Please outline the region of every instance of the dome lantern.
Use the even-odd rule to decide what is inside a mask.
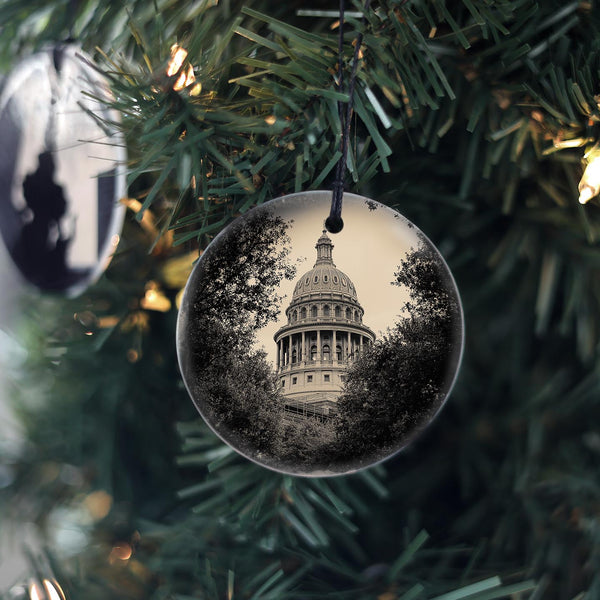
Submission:
[[[314,266],[325,263],[335,266],[332,259],[332,255],[333,245],[330,238],[327,235],[326,230],[323,230],[321,237],[319,238],[315,247],[317,250],[317,260]]]

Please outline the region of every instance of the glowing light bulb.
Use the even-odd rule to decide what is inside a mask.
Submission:
[[[591,159],[586,168],[579,184],[579,203],[584,204],[600,193],[600,153]]]
[[[51,581],[45,578],[43,582],[45,588],[48,600],[64,600],[65,598],[64,594],[59,584],[55,581]]]
[[[56,580],[43,579],[43,588],[36,582],[32,582],[29,587],[29,594],[30,600],[65,600],[65,596],[63,590]]]
[[[174,75],[181,69],[182,65],[188,54],[188,51],[176,44],[171,47],[171,59],[168,66],[167,71],[167,75],[170,77]]]
[[[44,595],[43,591],[40,590],[38,586],[35,582],[32,582],[29,587],[29,594],[30,600],[42,600],[43,595]]]
[[[179,73],[179,75],[173,86],[174,91],[179,91],[187,87],[196,81],[192,64],[188,65],[187,69],[182,70],[184,62],[188,55],[188,51],[175,43],[171,48],[171,57],[167,69],[167,76],[171,77]],[[189,91],[190,95],[195,96],[200,94],[202,87],[199,82]]]

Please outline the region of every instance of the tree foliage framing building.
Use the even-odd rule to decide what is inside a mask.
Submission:
[[[430,421],[439,410],[454,382],[454,376],[462,351],[462,314],[452,278],[438,254],[425,237],[419,233],[419,246],[411,250],[401,262],[390,285],[401,286],[408,290],[410,299],[404,307],[404,311],[384,337],[366,350],[356,363],[351,366],[343,392],[338,402],[339,410],[337,428],[340,445],[349,451],[369,457],[371,461],[383,458],[409,443]]]

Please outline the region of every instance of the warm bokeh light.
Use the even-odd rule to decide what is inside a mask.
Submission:
[[[171,306],[171,302],[160,290],[155,282],[149,282],[146,287],[147,288],[144,297],[141,299],[140,304],[141,308],[160,312],[166,312],[170,310]]]
[[[30,600],[44,600],[44,596],[45,596],[44,592],[39,589],[38,585],[34,582],[32,582],[29,587],[29,594]]]
[[[36,582],[31,582],[29,589],[29,596],[30,600],[65,600],[66,597],[60,585],[56,580],[44,579],[43,582],[43,588]]]
[[[589,162],[584,172],[579,185],[579,203],[584,204],[600,193],[600,154],[593,157]]]
[[[97,319],[97,327],[101,329],[105,329],[114,327],[119,324],[120,319],[118,316],[110,315],[112,316],[101,317]]]
[[[63,591],[59,584],[55,580],[51,581],[45,578],[43,582],[47,597],[48,600],[65,600],[65,596]]]
[[[120,542],[113,547],[109,556],[109,562],[112,564],[119,561],[126,561],[130,559],[133,553],[131,545],[125,542]]]
[[[132,364],[138,362],[141,357],[140,353],[136,350],[132,348],[131,348],[127,350],[127,360]]]
[[[168,287],[177,289],[185,286],[190,274],[195,261],[196,261],[201,253],[197,250],[194,250],[182,255],[178,255],[168,259],[161,268],[160,275],[161,279]]]
[[[170,77],[176,74],[181,68],[184,62],[187,57],[188,53],[185,49],[176,44],[171,47],[171,59],[168,66],[167,71],[167,75]]]
[[[167,75],[171,77],[179,74],[173,86],[174,91],[179,91],[189,86],[196,81],[193,67],[190,63],[186,69],[182,69],[184,62],[188,55],[188,51],[175,43],[171,48],[171,59],[168,64]],[[196,83],[190,90],[190,95],[195,96],[199,94],[202,88],[200,83]]]
[[[111,509],[113,502],[112,496],[103,490],[97,490],[87,495],[84,501],[84,505],[94,520],[100,520],[107,516]]]

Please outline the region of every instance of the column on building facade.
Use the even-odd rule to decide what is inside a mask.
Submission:
[[[347,355],[347,358],[349,358],[351,354],[351,334],[349,330],[347,333],[347,347],[346,351]]]
[[[292,365],[292,335],[291,332],[288,336],[288,364]]]
[[[332,340],[332,361],[333,359],[336,363],[337,361],[337,354],[336,350],[337,344],[337,336],[336,331],[337,330],[333,329]]]
[[[363,336],[361,333],[360,338],[360,343],[359,341],[360,346],[359,351],[360,355],[362,355],[363,349]]]
[[[280,342],[281,341],[277,342],[277,351],[276,368],[279,369],[280,369]]]
[[[317,359],[319,362],[322,361],[321,337],[321,332],[319,328],[317,331]]]
[[[306,362],[306,348],[305,331],[303,330],[301,334],[301,357],[298,358],[305,362]]]

